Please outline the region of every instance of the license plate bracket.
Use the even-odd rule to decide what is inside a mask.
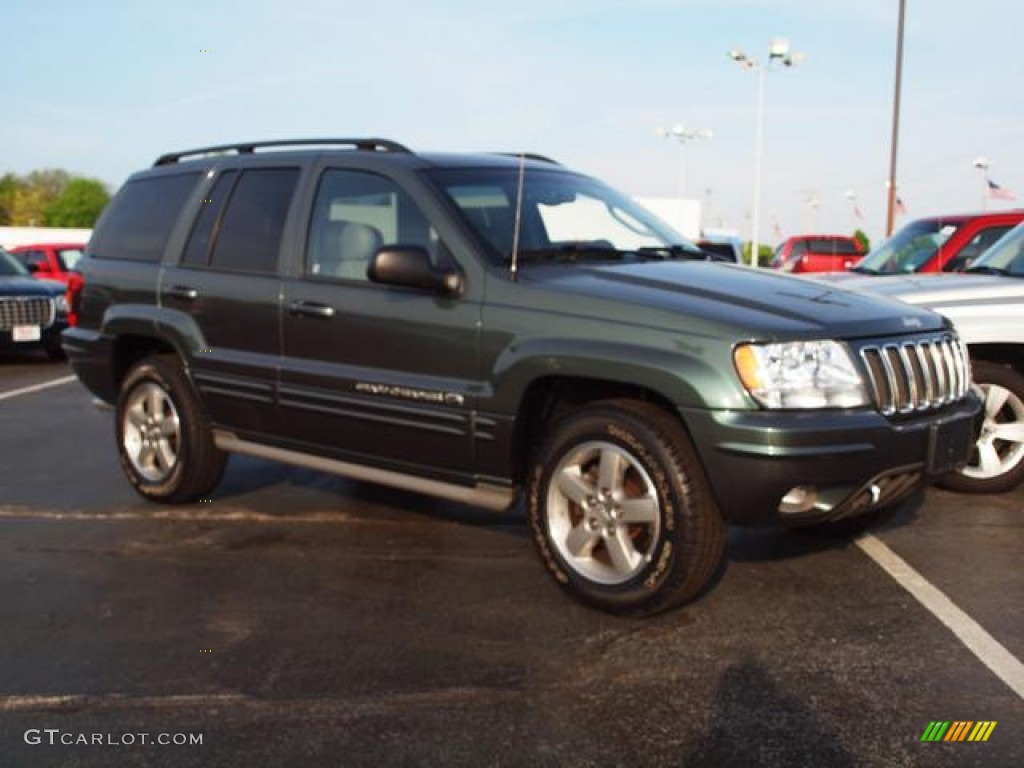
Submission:
[[[927,472],[932,475],[941,475],[954,470],[969,458],[971,449],[976,437],[971,419],[962,418],[936,424],[931,427],[927,465]]]

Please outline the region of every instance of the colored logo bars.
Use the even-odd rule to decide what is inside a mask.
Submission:
[[[988,740],[996,725],[996,721],[931,721],[921,737],[921,741],[930,742],[946,741],[951,742],[955,741],[960,742],[964,741],[981,742]]]

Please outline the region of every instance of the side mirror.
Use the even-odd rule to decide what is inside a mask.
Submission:
[[[461,295],[463,288],[462,276],[454,270],[436,268],[431,262],[427,251],[419,246],[395,245],[379,249],[372,258],[367,273],[372,282],[431,291],[445,297],[453,298]]]
[[[26,268],[30,273],[35,274],[45,271],[42,263],[38,262],[29,262],[25,264]]]

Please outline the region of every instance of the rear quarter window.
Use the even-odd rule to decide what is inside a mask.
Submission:
[[[126,183],[99,224],[89,246],[90,255],[97,258],[150,262],[160,262],[168,239],[185,205],[201,176],[199,172],[134,179]]]

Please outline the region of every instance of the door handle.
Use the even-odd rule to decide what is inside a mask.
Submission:
[[[294,315],[298,315],[323,318],[329,318],[335,316],[335,308],[329,305],[320,303],[299,300],[289,303],[289,312]]]
[[[195,300],[199,295],[197,290],[193,287],[182,285],[176,285],[166,289],[166,295],[187,300]]]

